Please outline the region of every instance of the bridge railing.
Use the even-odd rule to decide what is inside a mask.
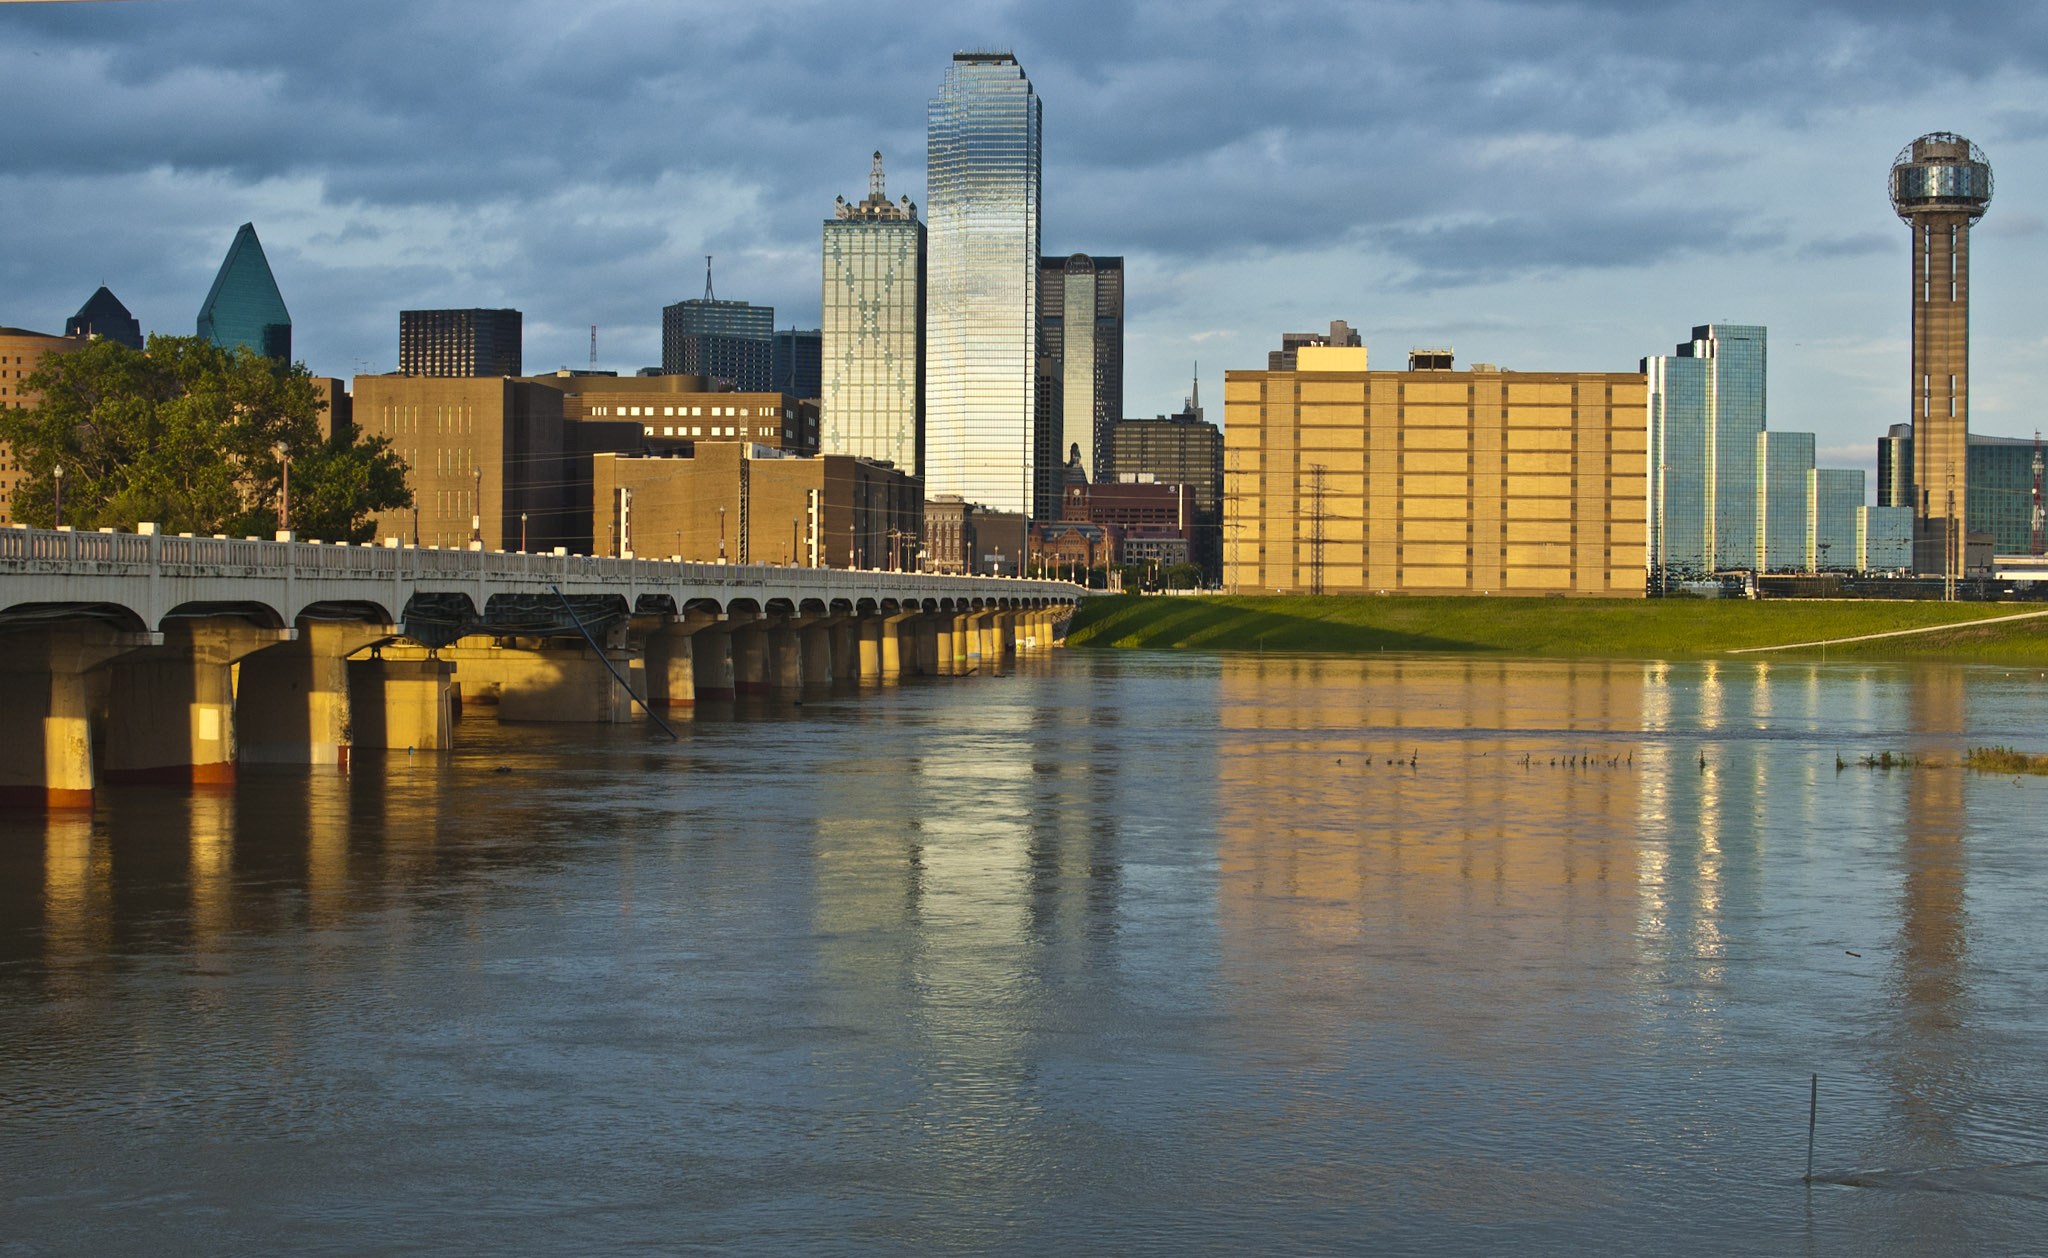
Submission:
[[[336,576],[410,578],[439,575],[474,580],[524,582],[548,581],[745,586],[770,584],[830,590],[875,581],[900,589],[959,590],[963,582],[1015,589],[1016,579],[770,565],[715,564],[694,561],[541,554],[204,537],[38,529],[0,526],[0,565],[184,568],[203,571],[233,570],[248,575]],[[1082,591],[1064,582],[1037,581],[1032,584],[1078,595]]]

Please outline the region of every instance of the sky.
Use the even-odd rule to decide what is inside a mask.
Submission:
[[[1281,334],[1344,319],[1362,331],[1376,367],[1402,367],[1410,347],[1452,344],[1459,360],[1526,370],[1631,371],[1705,322],[1764,323],[1770,331],[1769,427],[1815,432],[1823,465],[1872,467],[1885,425],[1908,418],[1910,240],[1885,199],[1889,162],[1917,134],[1954,130],[1982,145],[1998,176],[1994,204],[1973,238],[1973,431],[2024,437],[2043,425],[2048,356],[2048,7],[2037,3],[1690,3],[1328,0],[1316,5],[965,0],[949,4],[580,0],[143,0],[117,3],[5,3],[0,13],[0,323],[54,332],[104,282],[150,330],[186,334],[239,223],[254,221],[294,320],[294,351],[319,375],[394,370],[400,308],[514,306],[525,312],[527,370],[587,365],[596,324],[599,367],[627,372],[660,362],[660,306],[701,293],[711,253],[718,296],[774,305],[778,327],[820,324],[820,225],[837,195],[864,196],[870,152],[882,150],[892,193],[924,203],[924,111],[956,49],[1011,49],[1044,100],[1043,251],[1126,257],[1126,415],[1176,410],[1198,365],[1210,417],[1219,419],[1222,371],[1260,368]]]

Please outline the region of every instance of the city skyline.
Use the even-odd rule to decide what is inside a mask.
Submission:
[[[916,198],[932,69],[958,47],[1014,46],[1055,117],[1046,148],[1044,252],[1123,253],[1130,271],[1129,412],[1169,411],[1185,388],[1185,361],[1254,367],[1278,331],[1347,316],[1384,355],[1434,340],[1507,367],[1626,366],[1669,345],[1668,327],[1725,319],[1774,329],[1773,408],[1782,426],[1819,432],[1822,462],[1869,467],[1906,384],[1910,316],[1896,284],[1909,244],[1877,194],[1889,155],[1914,135],[1949,127],[1981,142],[2003,173],[2000,202],[1977,232],[1972,429],[2027,437],[2048,361],[2033,293],[2048,270],[2039,157],[2048,147],[2042,52],[2023,34],[2040,23],[1994,7],[1934,34],[1827,9],[1713,37],[1683,68],[1652,48],[1675,8],[1614,25],[1587,11],[1495,6],[1452,47],[1431,47],[1416,9],[1379,5],[1344,16],[1335,32],[1261,32],[1262,70],[1237,64],[1245,20],[1215,14],[1192,35],[1111,5],[1086,51],[1053,40],[1057,14],[971,10],[924,30],[889,12],[859,28],[822,15],[752,70],[801,71],[831,88],[804,104],[725,103],[693,124],[691,144],[649,139],[594,96],[556,84],[484,121],[400,90],[300,28],[304,16],[227,6],[6,6],[0,98],[20,164],[0,182],[0,205],[24,244],[0,265],[15,321],[53,330],[102,281],[119,293],[148,330],[182,331],[235,223],[255,219],[294,316],[297,350],[320,372],[394,368],[388,325],[399,307],[502,305],[528,310],[531,366],[583,365],[597,323],[601,365],[627,372],[658,360],[658,308],[691,290],[702,252],[720,253],[724,289],[815,327],[815,205],[838,191],[845,152],[902,151],[900,184]],[[686,25],[631,4],[592,18],[575,43],[635,48],[623,73],[672,109],[696,108],[747,68],[744,62],[683,81],[656,63]],[[436,50],[454,81],[476,87],[511,35],[481,28],[472,44]],[[263,119],[203,136],[164,122],[255,91]],[[1370,190],[1362,155],[1403,134],[1404,195]],[[1615,84],[1537,98],[1594,64],[1616,69]],[[1952,69],[1937,89],[1899,91],[1906,63]],[[1592,177],[1630,188],[1587,214],[1577,181]],[[579,159],[530,161],[536,134]],[[458,21],[462,5],[428,4],[421,20]],[[118,208],[147,197],[152,221],[133,225]],[[429,128],[416,154],[396,137],[415,122]],[[732,40],[777,17],[736,15]],[[1218,81],[1234,83],[1228,110],[1204,99]]]

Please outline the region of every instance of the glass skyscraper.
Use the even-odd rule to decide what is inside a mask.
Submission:
[[[1860,562],[1859,536],[1865,499],[1865,472],[1860,469],[1817,469],[1810,471],[1807,490],[1806,565],[1809,572],[1855,570]]]
[[[926,421],[926,230],[908,196],[893,205],[888,199],[880,152],[874,153],[867,198],[855,204],[839,197],[834,218],[823,222],[821,451],[884,460],[913,475],[923,475]]]
[[[707,256],[705,295],[700,299],[688,299],[663,307],[663,373],[668,374],[699,374],[726,381],[738,392],[772,392],[773,362],[774,308],[746,302],[716,299],[711,280],[710,260]]]
[[[1062,463],[1069,447],[1078,445],[1089,481],[1105,480],[1111,428],[1123,415],[1123,258],[1077,255],[1041,258],[1039,282],[1041,354],[1061,380],[1057,415],[1038,417]],[[1056,513],[1063,491],[1058,478],[1049,483],[1041,467],[1038,487],[1040,516],[1048,518],[1047,505]]]
[[[240,226],[198,315],[196,333],[224,350],[244,345],[266,357],[289,362],[292,351],[292,323],[252,223]]]
[[[956,53],[940,90],[928,107],[929,264],[926,379],[926,495],[954,494],[990,510],[1028,515],[1033,509],[1037,295],[1040,231],[1041,103],[1013,54]]]
[[[1808,496],[1815,455],[1815,434],[1779,431],[1759,433],[1753,440],[1754,460],[1754,538],[1755,570],[1762,572],[1804,571],[1808,566]]]
[[[1643,370],[1649,376],[1650,472],[1650,564],[1654,575],[1692,576],[1757,567],[1758,439],[1766,427],[1766,328],[1750,325],[1706,325],[1693,328],[1691,342],[1678,345],[1674,354],[1644,359]]]

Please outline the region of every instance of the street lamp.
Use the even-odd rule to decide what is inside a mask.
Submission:
[[[279,512],[279,531],[286,531],[290,530],[289,513],[289,448],[287,443],[280,440],[274,445],[273,449],[281,464],[282,472],[281,498]]]
[[[526,553],[528,549],[528,514],[525,510],[520,513],[521,527],[521,541],[520,548],[522,553]]]
[[[55,503],[55,514],[54,527],[62,529],[62,501],[61,494],[64,471],[61,465],[56,465],[52,469]]]
[[[719,557],[718,562],[722,564],[726,563],[726,539],[725,526],[726,508],[723,504],[718,507],[719,515]]]
[[[790,554],[792,566],[801,566],[801,555],[799,543],[799,523],[797,517],[792,517],[792,535],[790,549]]]
[[[473,467],[473,524],[471,541],[477,549],[481,549],[482,540],[481,529],[481,466],[477,465]]]

